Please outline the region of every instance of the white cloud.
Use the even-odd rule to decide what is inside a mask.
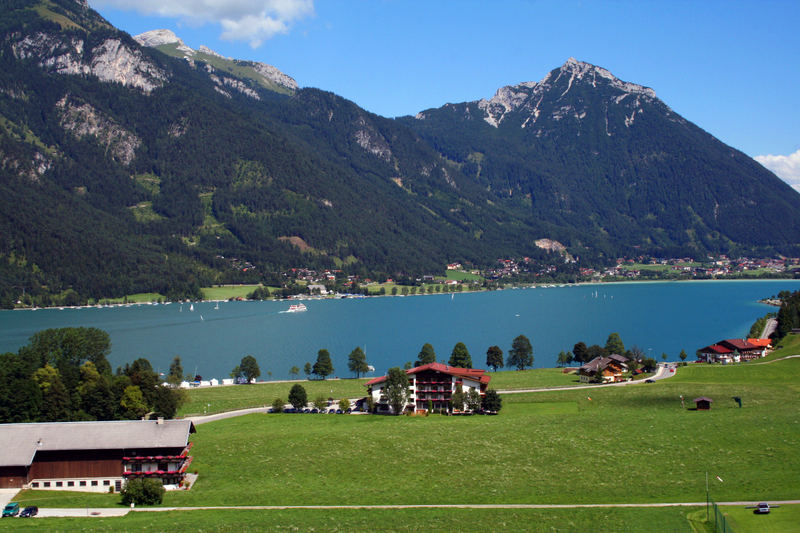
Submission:
[[[142,14],[178,18],[192,24],[219,24],[223,30],[220,37],[227,40],[245,40],[254,48],[258,47],[266,40],[276,35],[288,32],[292,23],[313,14],[314,8],[313,0],[91,0],[91,5],[96,8],[109,7],[124,10],[136,11]]]
[[[754,159],[770,170],[793,187],[800,192],[800,150],[799,150],[787,156],[781,155],[767,155],[755,156]]]

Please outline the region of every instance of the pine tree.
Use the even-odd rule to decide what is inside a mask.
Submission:
[[[320,349],[318,353],[317,361],[313,366],[312,372],[323,379],[332,374],[334,370],[329,352],[325,349]]]
[[[458,342],[453,349],[448,364],[451,366],[465,368],[472,368],[472,358],[463,342]]]

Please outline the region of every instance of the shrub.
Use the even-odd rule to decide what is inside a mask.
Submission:
[[[125,506],[133,503],[139,505],[156,505],[162,503],[165,490],[161,481],[162,480],[149,478],[150,479],[129,479],[125,484],[120,493],[122,496],[122,502]]]
[[[272,408],[274,413],[279,413],[283,412],[284,405],[284,401],[280,398],[275,398],[275,399],[272,403]]]

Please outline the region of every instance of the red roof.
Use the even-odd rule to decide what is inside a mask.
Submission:
[[[464,368],[451,366],[440,363],[429,363],[405,371],[408,376],[419,373],[426,370],[430,370],[454,376],[476,380],[482,383],[488,384],[492,376],[487,375],[485,370],[481,369]],[[368,387],[374,384],[380,383],[386,381],[386,376],[381,376],[370,380],[364,385]]]
[[[702,353],[712,353],[710,352],[721,354],[725,354],[732,353],[732,349],[722,346],[718,344],[715,344],[708,346],[699,350]]]
[[[767,338],[749,338],[748,337],[747,342],[755,346],[762,347],[770,347],[771,345],[771,339]]]

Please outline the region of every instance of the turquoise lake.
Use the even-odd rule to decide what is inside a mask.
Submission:
[[[609,333],[618,331],[627,348],[635,344],[660,361],[663,352],[673,361],[684,348],[693,361],[695,350],[718,340],[745,336],[755,319],[777,309],[757,302],[782,290],[800,291],[800,280],[761,281],[657,282],[588,285],[420,296],[306,301],[308,312],[287,314],[289,302],[220,302],[218,310],[213,302],[194,303],[192,312],[189,304],[141,305],[129,307],[0,311],[0,352],[14,351],[27,343],[30,336],[42,329],[72,326],[93,326],[109,332],[113,347],[109,359],[114,369],[141,356],[150,360],[155,370],[165,372],[175,354],[180,356],[186,373],[195,371],[206,379],[227,377],[244,355],[254,355],[260,366],[262,379],[287,379],[289,368],[315,362],[318,349],[329,349],[337,377],[350,377],[346,357],[357,346],[363,347],[376,375],[415,359],[423,343],[431,342],[440,360],[447,360],[456,342],[466,343],[476,367],[484,367],[487,347],[497,344],[506,354],[514,337],[522,333],[532,341],[536,367],[554,367],[559,350],[571,350],[576,342],[604,344]]]

